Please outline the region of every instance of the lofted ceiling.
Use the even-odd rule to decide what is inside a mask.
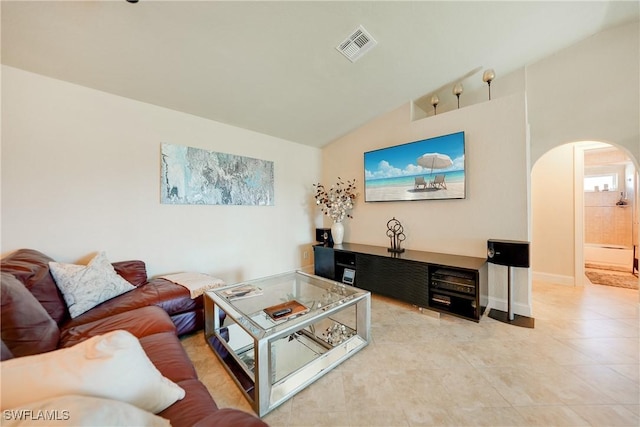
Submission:
[[[494,68],[498,78],[607,28],[638,19],[639,7],[636,1],[507,2],[355,1],[166,1],[140,0],[137,4],[115,1],[1,1],[2,64],[311,146],[320,147],[380,115],[431,92],[478,68]],[[353,64],[335,49],[360,24],[377,40],[377,45]]]

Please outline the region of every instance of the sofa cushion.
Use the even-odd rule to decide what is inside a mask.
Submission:
[[[32,294],[42,305],[52,318],[59,325],[69,319],[69,314],[63,297],[50,273],[48,263],[54,260],[40,252],[30,249],[20,249],[1,260],[0,267],[2,271],[14,275]]]
[[[125,330],[138,338],[163,332],[170,332],[175,335],[175,326],[168,315],[161,308],[154,306],[147,306],[110,316],[88,323],[67,328],[66,327],[61,328],[60,347],[69,347],[77,344],[89,338],[93,337],[117,330]]]
[[[141,345],[147,355],[153,364],[162,372],[164,376],[173,381],[177,382],[189,379],[197,379],[197,374],[192,362],[189,358],[180,341],[174,333],[170,332],[165,332],[146,336],[139,339]]]
[[[202,382],[196,379],[188,379],[177,383],[180,387],[184,389],[186,394],[185,398],[170,406],[158,414],[159,415],[170,420],[172,427],[191,427],[198,421],[216,411],[217,407],[209,392]]]
[[[0,276],[1,302],[0,312],[2,329],[1,334],[3,342],[14,356],[18,357],[51,351],[57,348],[60,335],[59,327],[44,308],[19,280],[9,273],[2,272]]]
[[[171,315],[195,310],[194,309],[203,307],[203,297],[202,295],[192,299],[190,296],[190,291],[180,285],[174,283],[165,279],[157,278],[149,280],[149,284],[153,285],[159,297],[157,304]]]
[[[11,391],[2,393],[1,409],[15,408],[31,402],[68,394],[79,394],[118,400],[132,404],[144,410],[157,413],[165,409],[185,396],[185,390],[163,376],[151,362],[144,352],[137,338],[125,331],[114,331],[107,334],[91,338],[73,347],[36,355],[22,357],[0,362],[3,390]]]
[[[130,260],[126,261],[115,262],[112,264],[116,272],[131,284],[137,287],[143,285],[147,282],[147,276],[146,265],[143,261],[137,260]]]
[[[163,309],[171,316],[178,313],[189,312],[203,308],[203,297],[199,297],[193,300],[189,297],[189,291],[181,286],[165,280],[153,279],[147,283],[138,287],[133,290],[106,301],[99,305],[66,323],[64,327],[70,327],[85,323],[91,322],[109,316],[142,307],[154,305],[158,305]]]
[[[13,408],[4,414],[2,425],[6,427],[39,427],[69,426],[71,424],[75,426],[123,426],[170,427],[169,421],[163,418],[124,402],[88,396],[76,395],[64,395],[26,404],[18,408]],[[10,414],[21,414],[14,417]]]

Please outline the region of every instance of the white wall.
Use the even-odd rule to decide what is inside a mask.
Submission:
[[[539,61],[527,67],[527,83],[528,115],[531,128],[531,156],[533,164],[547,151],[564,143],[589,140],[612,143],[625,148],[636,163],[640,162],[640,67],[640,31],[638,21],[596,34],[577,44]]]
[[[2,255],[22,247],[37,249],[62,262],[75,262],[99,250],[105,250],[112,261],[136,258],[144,260],[151,275],[180,271],[196,271],[214,274],[230,282],[291,270],[305,263],[301,249],[314,240],[315,214],[309,205],[313,201],[311,184],[319,179],[321,152],[317,149],[204,119],[3,66],[2,73]],[[275,207],[170,205],[160,205],[160,145],[164,142],[275,161]]]
[[[335,182],[338,176],[347,179],[357,178],[360,196],[353,211],[354,219],[345,221],[345,242],[387,246],[386,222],[394,216],[403,224],[406,236],[405,248],[486,258],[487,238],[529,240],[529,213],[528,150],[524,94],[522,93],[466,107],[412,122],[410,104],[384,115],[326,146],[323,151],[323,184],[329,185]],[[363,152],[451,133],[464,130],[465,138],[467,197],[462,200],[443,200],[365,203],[363,184]],[[530,316],[530,275],[527,269],[516,269],[514,292],[514,312]],[[506,293],[506,268],[490,267],[490,302],[493,307],[505,310],[504,300]]]
[[[531,177],[532,233],[531,258],[531,267],[534,273],[534,279],[548,282],[573,285],[574,281],[575,238],[574,225],[575,220],[574,205],[575,194],[574,183],[574,144],[565,144],[548,152],[539,159],[532,169]]]

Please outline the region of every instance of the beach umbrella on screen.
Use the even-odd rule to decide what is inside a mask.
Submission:
[[[417,161],[418,165],[430,169],[430,175],[434,169],[443,169],[452,166],[453,162],[449,156],[445,154],[437,153],[426,153],[418,158]]]

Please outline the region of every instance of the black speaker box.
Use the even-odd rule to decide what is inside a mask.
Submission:
[[[316,228],[316,241],[322,243],[326,245],[332,245],[333,241],[330,228]]]
[[[495,264],[515,267],[530,268],[530,253],[529,249],[530,243],[525,241],[503,240],[489,239],[487,242],[487,251],[488,261]]]

